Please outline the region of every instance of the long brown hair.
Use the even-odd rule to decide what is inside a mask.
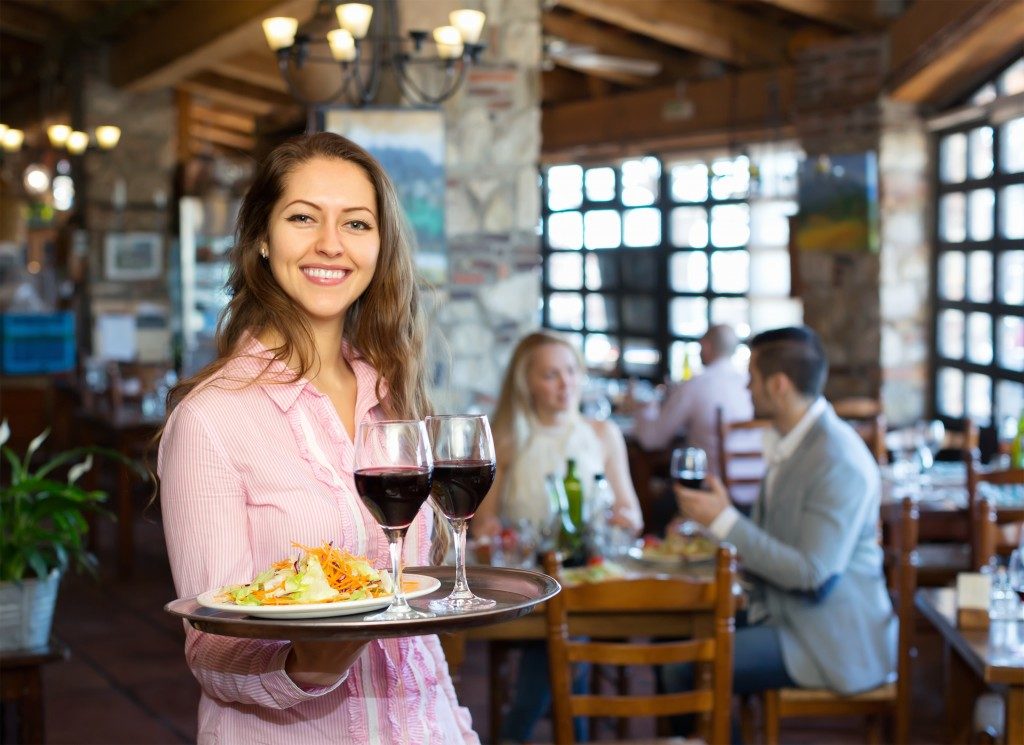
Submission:
[[[430,412],[423,367],[424,334],[419,293],[413,265],[410,235],[394,186],[379,162],[360,146],[339,135],[323,132],[296,137],[275,148],[259,167],[238,213],[235,245],[230,254],[231,269],[227,285],[231,298],[217,326],[217,357],[211,364],[176,386],[169,399],[172,407],[198,386],[219,373],[247,334],[259,335],[270,330],[282,342],[271,351],[274,359],[286,364],[297,359],[296,380],[318,369],[311,327],[303,311],[278,284],[259,249],[268,241],[270,214],[284,191],[286,180],[295,169],[315,158],[339,159],[360,166],[375,189],[380,237],[380,250],[374,275],[366,290],[346,312],[345,338],[378,371],[377,394],[386,380],[387,393],[381,402],[387,417],[419,419]]]
[[[528,382],[528,374],[533,355],[539,348],[549,345],[562,345],[573,353],[581,372],[586,369],[578,349],[564,337],[552,331],[542,329],[529,334],[521,339],[514,350],[505,374],[492,422],[494,436],[498,447],[512,448],[512,452],[518,452],[536,421],[536,415]]]

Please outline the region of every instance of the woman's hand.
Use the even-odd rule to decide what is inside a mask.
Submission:
[[[329,687],[345,674],[362,652],[368,642],[294,642],[285,663],[285,671],[296,684],[307,687]]]

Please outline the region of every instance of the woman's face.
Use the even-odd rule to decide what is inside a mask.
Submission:
[[[574,409],[579,405],[579,382],[580,372],[577,358],[574,352],[564,345],[555,343],[541,345],[533,352],[527,371],[527,384],[535,411],[540,415],[559,413]]]
[[[288,296],[300,306],[315,324],[342,320],[347,310],[363,293],[374,275],[380,248],[380,236],[374,187],[361,167],[340,159],[314,158],[294,169],[286,179],[282,195],[271,212],[268,233],[268,259],[273,276]]]

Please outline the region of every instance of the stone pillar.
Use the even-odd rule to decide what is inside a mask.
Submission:
[[[922,122],[911,105],[887,101],[883,105],[883,122],[879,146],[880,213],[881,217],[880,298],[882,399],[890,424],[907,424],[924,416],[927,410],[929,330],[932,316],[929,296],[930,284],[931,245],[929,239],[932,213],[929,177],[930,170],[929,137]]]
[[[446,227],[450,265],[450,282],[435,293],[430,321],[435,340],[443,336],[446,348],[435,359],[433,399],[438,410],[491,412],[507,359],[520,336],[538,325],[540,288],[538,220],[540,216],[538,170],[540,151],[540,4],[533,0],[487,0],[482,8],[487,14],[485,62],[471,71],[465,86],[445,107],[447,128],[447,172]]]

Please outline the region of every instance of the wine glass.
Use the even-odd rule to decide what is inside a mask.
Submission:
[[[705,451],[699,448],[691,447],[674,449],[671,456],[669,473],[671,478],[682,487],[690,489],[701,489],[707,472],[707,456]],[[679,527],[679,532],[685,534],[699,532],[700,526],[692,520],[685,520]]]
[[[476,596],[469,588],[465,570],[465,555],[467,524],[490,489],[495,475],[496,463],[492,436],[487,417],[483,415],[443,415],[427,417],[426,422],[434,460],[434,475],[431,497],[434,503],[447,518],[455,538],[455,582],[452,591],[446,598],[434,600],[429,603],[430,609],[443,613],[486,609],[496,606],[496,600]]]
[[[430,617],[434,615],[413,610],[407,602],[402,585],[402,560],[404,536],[430,493],[433,473],[433,462],[426,430],[423,421],[379,421],[360,424],[356,440],[354,481],[358,492],[367,508],[383,529],[388,539],[392,571],[393,597],[391,605],[383,612],[370,616],[365,620],[410,620]]]

